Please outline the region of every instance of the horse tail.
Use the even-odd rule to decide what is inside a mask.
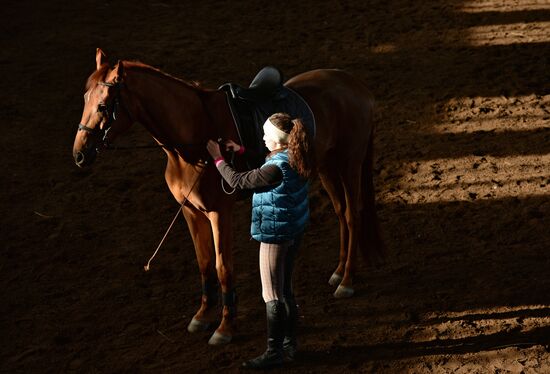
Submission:
[[[361,234],[359,238],[359,246],[368,265],[377,265],[382,261],[385,256],[386,248],[381,234],[380,227],[375,204],[375,193],[373,176],[374,170],[374,128],[370,135],[368,143],[367,153],[362,165],[362,175],[361,179],[362,183],[363,203],[361,214]]]

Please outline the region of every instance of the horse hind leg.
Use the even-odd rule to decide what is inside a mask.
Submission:
[[[381,235],[375,202],[375,193],[373,175],[373,140],[371,136],[367,156],[363,163],[362,171],[363,195],[363,203],[361,235],[359,247],[363,252],[365,258],[369,264],[380,264],[383,260],[385,256],[385,246],[384,241]]]
[[[334,170],[325,170],[319,172],[319,176],[323,185],[329,196],[333,205],[334,210],[338,218],[339,224],[340,239],[339,258],[338,266],[331,276],[328,282],[330,286],[338,286],[343,278],[347,256],[348,238],[348,227],[345,218],[345,197],[340,175]]]
[[[193,333],[206,330],[216,319],[217,315],[218,293],[218,289],[217,278],[214,266],[213,257],[213,245],[209,220],[205,217],[203,213],[192,207],[184,206],[183,211],[195,248],[196,256],[201,276],[202,290],[201,305],[199,309],[192,318],[187,328],[189,332]]]
[[[348,169],[343,178],[343,187],[345,199],[345,220],[347,227],[348,236],[347,245],[347,256],[345,259],[345,264],[343,277],[338,287],[334,293],[335,298],[347,298],[353,296],[354,292],[353,283],[353,278],[356,268],[357,254],[357,250],[360,239],[361,213],[362,202],[361,189],[362,184],[361,179],[356,176],[361,175],[361,165],[357,171],[357,167]],[[355,163],[350,163],[351,166],[358,165]]]
[[[335,292],[335,297],[349,297],[353,295],[354,291],[352,283],[356,268],[357,256],[357,249],[361,250],[366,263],[374,263],[384,258],[385,247],[380,233],[375,204],[373,173],[373,139],[371,135],[368,143],[367,152],[362,162],[350,163],[350,165],[360,165],[348,170],[343,179],[346,202],[346,211],[345,215],[349,233],[347,256],[343,278],[338,288]]]

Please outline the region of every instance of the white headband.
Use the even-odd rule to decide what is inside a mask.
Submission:
[[[289,134],[286,133],[275,126],[268,118],[265,122],[263,126],[264,134],[270,139],[282,144],[284,143],[288,143]]]

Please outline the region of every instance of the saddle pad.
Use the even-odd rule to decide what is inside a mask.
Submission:
[[[263,140],[263,125],[269,116],[275,113],[282,112],[289,114],[293,118],[300,118],[306,127],[310,136],[315,137],[315,123],[314,116],[308,104],[301,96],[291,89],[282,85],[272,99],[259,102],[244,99],[237,96],[235,99],[228,95],[228,99],[241,139],[242,144],[253,153],[259,156],[248,161],[248,168],[250,169],[258,167],[263,164],[268,151]]]

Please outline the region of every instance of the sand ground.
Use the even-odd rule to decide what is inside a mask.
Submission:
[[[180,221],[148,274],[142,268],[178,208],[163,180],[164,156],[160,150],[102,153],[92,170],[79,170],[72,161],[71,147],[81,113],[84,81],[95,67],[95,47],[102,47],[114,63],[119,59],[137,59],[177,76],[213,87],[231,81],[246,85],[264,64],[277,65],[288,76],[316,68],[344,68],[367,82],[377,100],[376,176],[377,206],[389,251],[386,264],[376,269],[360,268],[356,295],[351,300],[335,300],[327,280],[336,266],[338,241],[337,223],[326,194],[315,181],[311,194],[312,222],[299,257],[295,287],[302,314],[300,331],[301,357],[284,372],[447,373],[550,373],[550,3],[546,0],[308,1],[292,3],[189,1],[6,1],[1,12],[0,89],[2,216],[0,371],[9,373],[68,372],[237,372],[241,361],[261,352],[266,338],[257,264],[257,246],[248,240],[249,202],[240,202],[235,213],[236,259],[239,299],[239,331],[231,345],[215,348],[206,345],[210,332],[190,335],[185,328],[200,302],[200,281],[192,245],[184,223]],[[150,137],[139,126],[123,141],[130,145],[151,142]]]

